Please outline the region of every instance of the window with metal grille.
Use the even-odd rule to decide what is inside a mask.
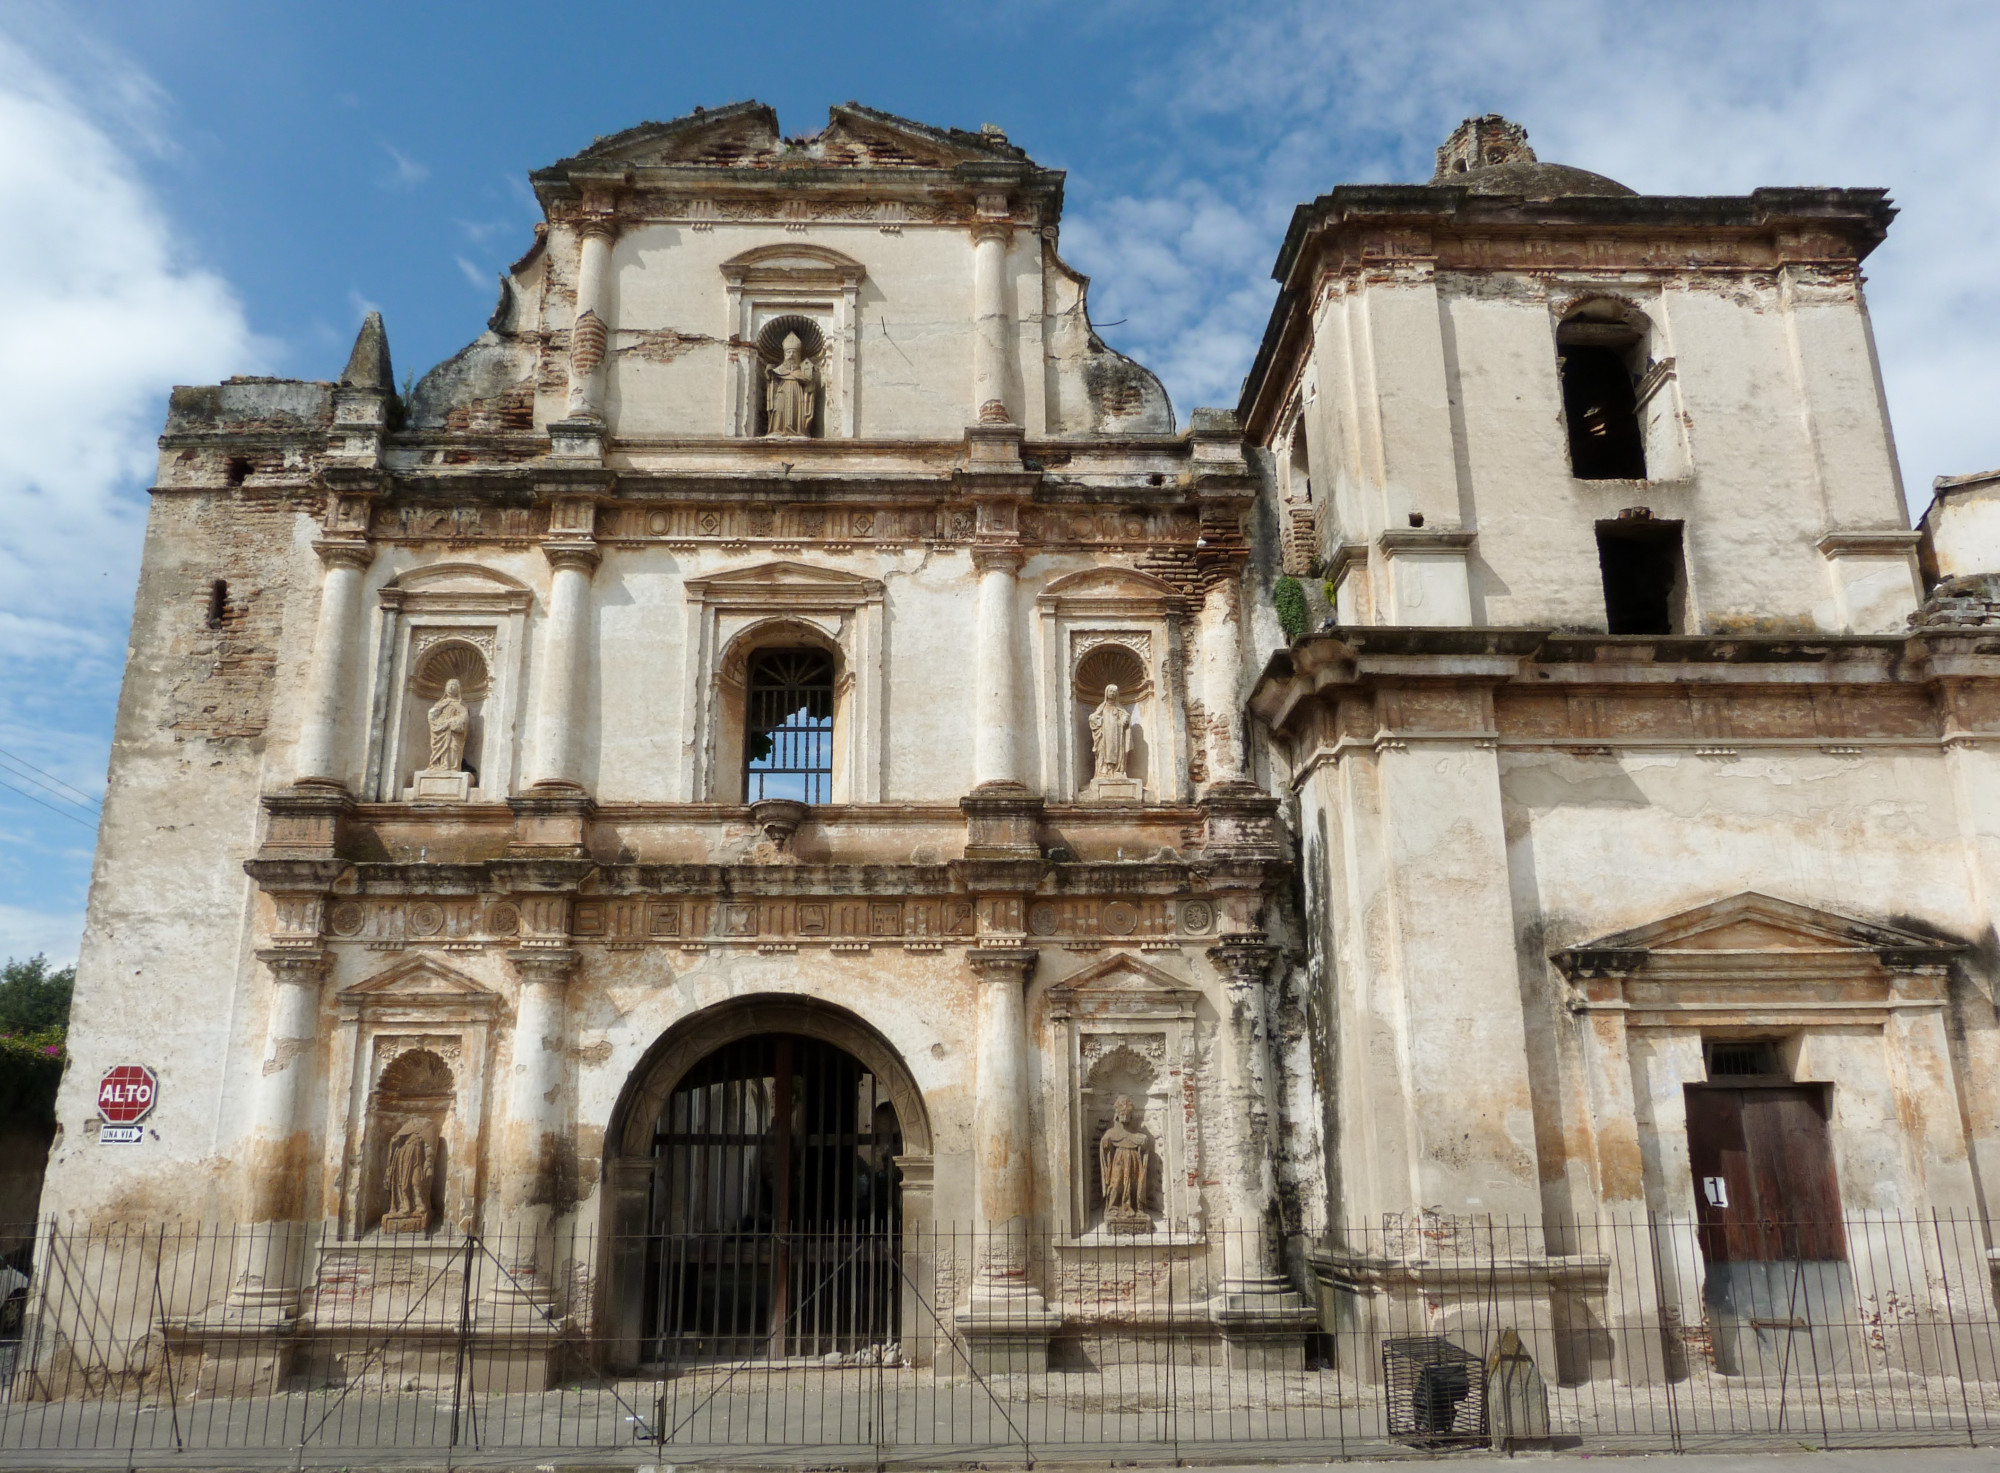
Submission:
[[[760,650],[749,660],[745,739],[745,802],[773,798],[820,804],[830,801],[833,758],[834,664],[830,656],[817,649]]]
[[[1786,1073],[1775,1040],[1711,1040],[1707,1042],[1708,1074],[1711,1079],[1731,1077],[1782,1076]]]

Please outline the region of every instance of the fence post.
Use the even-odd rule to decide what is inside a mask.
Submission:
[[[465,1237],[461,1301],[455,1361],[454,1380],[449,1439],[447,1449],[447,1469],[451,1464],[451,1455],[458,1442],[469,1335],[472,1300],[472,1268],[476,1242],[476,1236],[468,1230]]]
[[[1952,1274],[1944,1253],[1937,1210],[1931,1208],[1934,1237],[1939,1253],[1940,1274],[1944,1287],[1947,1327],[1954,1353],[1954,1363],[1959,1383],[1962,1410],[1966,1421],[1968,1445],[1977,1446],[1971,1419],[1953,1297],[1951,1291]],[[1958,1235],[1954,1233],[1955,1243]]]

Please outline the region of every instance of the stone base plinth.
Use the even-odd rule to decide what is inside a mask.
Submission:
[[[1105,802],[1140,803],[1144,801],[1144,783],[1136,778],[1099,776],[1093,779],[1086,787],[1082,796],[1084,802]]]
[[[1041,1373],[1048,1368],[1050,1341],[1062,1328],[1063,1315],[1048,1308],[1039,1291],[1029,1290],[981,1295],[976,1293],[971,1303],[954,1314],[956,1333],[973,1370],[982,1375],[995,1374]]]
[[[1223,1343],[1224,1363],[1233,1370],[1300,1372],[1305,1367],[1307,1337],[1320,1329],[1320,1313],[1289,1287],[1259,1285],[1252,1289],[1229,1289],[1212,1300],[1208,1313]]]
[[[1514,1329],[1535,1364],[1552,1369],[1561,1384],[1577,1384],[1608,1372],[1631,1385],[1686,1375],[1663,1357],[1657,1318],[1635,1337],[1621,1337],[1606,1312],[1610,1259],[1601,1255],[1549,1255],[1523,1251],[1426,1257],[1414,1253],[1374,1254],[1323,1244],[1306,1255],[1318,1286],[1322,1326],[1332,1337],[1336,1358],[1348,1357],[1355,1346],[1376,1346],[1387,1336],[1438,1334],[1484,1359],[1501,1330]],[[1368,1354],[1364,1363],[1339,1367],[1367,1382],[1380,1381],[1380,1357]]]
[[[463,771],[422,770],[415,774],[410,791],[410,801],[422,803],[448,802],[457,803],[469,802],[471,797],[471,775]]]

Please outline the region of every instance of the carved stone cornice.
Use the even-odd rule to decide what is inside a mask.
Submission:
[[[968,550],[975,571],[982,575],[991,572],[1018,574],[1026,559],[1026,551],[1020,543],[975,543]]]
[[[257,950],[255,954],[258,960],[268,968],[277,983],[315,988],[322,986],[330,968],[331,954],[323,949],[300,947],[271,947]]]
[[[542,542],[542,552],[553,571],[574,570],[592,575],[601,562],[601,552],[595,540],[553,539]]]
[[[1266,984],[1270,967],[1279,954],[1279,948],[1269,943],[1258,933],[1222,941],[1206,950],[1207,957],[1223,975],[1227,986],[1232,990],[1261,987]]]
[[[1039,959],[1039,952],[1027,946],[982,946],[967,949],[966,958],[977,980],[983,984],[1005,984],[1024,986],[1032,974]]]
[[[510,950],[505,954],[524,984],[563,988],[574,977],[580,962],[580,953],[565,947],[542,947],[528,946]]]
[[[323,537],[315,539],[311,546],[327,569],[344,568],[365,572],[375,559],[376,547],[365,537]]]

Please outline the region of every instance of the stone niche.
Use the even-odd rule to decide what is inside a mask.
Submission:
[[[529,589],[500,574],[474,565],[453,563],[411,569],[380,590],[364,792],[380,801],[451,802],[503,800],[513,788],[526,617],[534,599]],[[466,717],[457,767],[432,768],[431,715],[454,680]]]
[[[1043,747],[1045,793],[1056,802],[1179,802],[1188,796],[1186,777],[1189,749],[1181,676],[1186,619],[1185,600],[1168,584],[1132,569],[1098,568],[1067,575],[1050,583],[1037,598],[1040,696],[1044,729],[1055,734]],[[1098,773],[1090,721],[1112,684],[1120,687],[1116,699],[1130,724],[1121,773]]]
[[[418,956],[339,993],[339,1023],[334,1035],[331,1080],[340,1177],[339,1221],[343,1237],[356,1238],[372,1233],[429,1233],[444,1225],[469,1230],[476,1220],[479,1145],[483,1124],[486,1066],[498,995],[432,958]]]
[[[1048,993],[1052,1038],[1067,1056],[1051,1076],[1065,1081],[1058,1101],[1067,1165],[1062,1221],[1067,1239],[1121,1246],[1184,1240],[1200,1231],[1199,1140],[1193,1066],[1197,988],[1131,957],[1112,956],[1054,985]],[[1107,1202],[1107,1187],[1129,1199]],[[1129,1111],[1120,1119],[1121,1102],[1129,1102]],[[1106,1134],[1118,1131],[1107,1148]]]
[[[796,335],[816,375],[813,413],[808,433],[813,438],[854,438],[856,429],[859,323],[858,292],[866,272],[860,263],[829,249],[800,243],[765,246],[741,254],[722,264],[727,310],[724,341],[729,344],[729,368],[725,380],[725,417],[732,436],[751,437],[766,433],[765,411],[768,370],[779,360],[785,335]]]

